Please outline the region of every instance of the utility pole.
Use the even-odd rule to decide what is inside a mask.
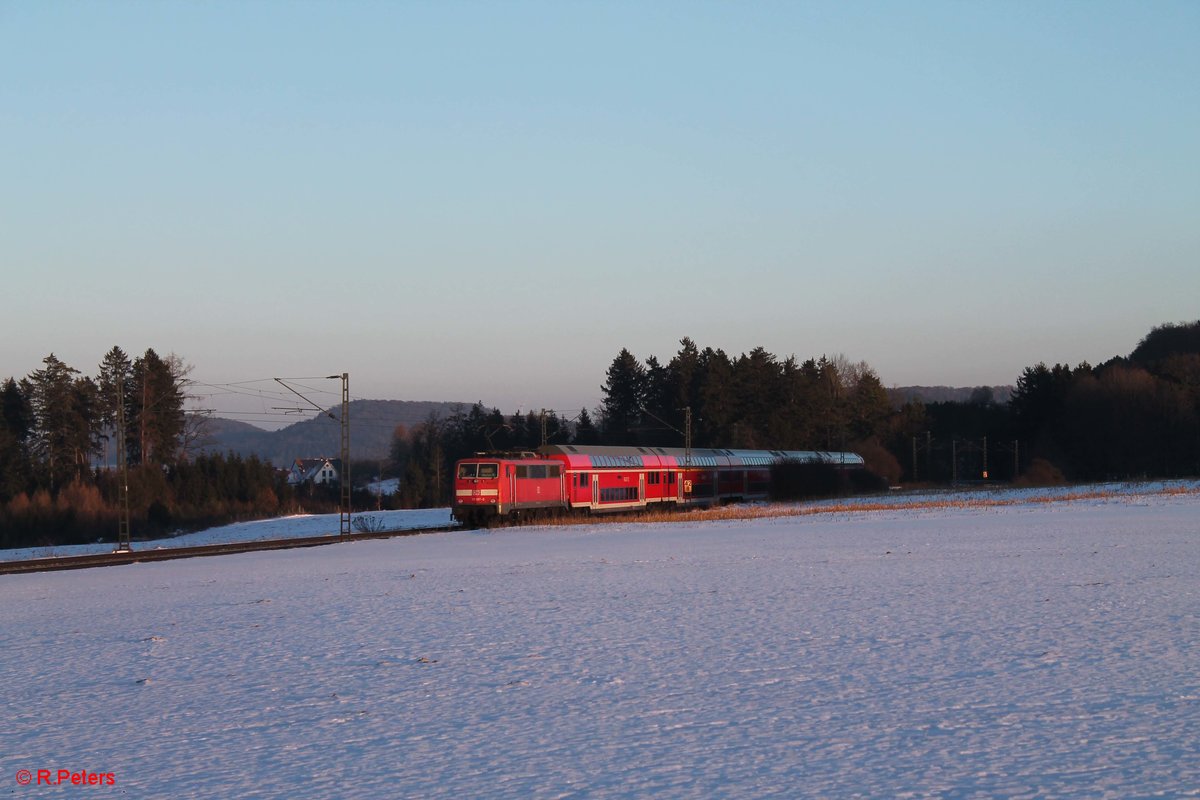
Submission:
[[[349,403],[348,373],[344,372],[340,376],[342,383],[341,445],[342,470],[341,475],[340,518],[340,536],[348,536],[351,531],[351,497]],[[339,376],[329,376],[335,379]]]
[[[342,410],[340,422],[341,432],[340,456],[342,467],[340,473],[340,501],[339,505],[340,517],[339,531],[341,536],[348,536],[351,531],[351,491],[350,456],[349,401],[348,373],[331,375],[310,379],[315,380],[323,379],[342,380]],[[332,412],[326,410],[286,383],[284,379],[275,376],[275,381],[317,410],[334,420],[339,421]],[[305,410],[297,408],[288,410],[299,412]]]
[[[126,443],[126,428],[123,383],[123,379],[119,372],[116,377],[117,403],[117,452],[119,508],[118,537],[115,552],[131,552],[131,546],[128,471]]]
[[[692,449],[692,408],[689,406],[684,408],[685,414],[685,467],[691,467],[692,459],[691,453]]]
[[[933,473],[931,461],[932,459],[932,436],[931,431],[927,430],[925,435],[926,441],[925,445],[926,459],[926,472],[930,477],[931,481],[933,478]]]

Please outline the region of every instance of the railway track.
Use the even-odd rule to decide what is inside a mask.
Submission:
[[[165,547],[118,552],[0,562],[0,575],[77,569],[240,553],[324,546],[343,542],[391,538],[441,532],[458,529],[454,523],[441,526],[373,532],[354,532],[346,535],[334,534],[284,539],[238,542],[177,548]],[[144,547],[153,548],[153,542],[140,543]]]

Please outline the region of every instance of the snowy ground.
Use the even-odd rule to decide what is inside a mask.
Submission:
[[[1079,494],[1101,494],[1122,499],[1166,492],[1200,492],[1200,482],[1175,480],[1163,482],[1114,483],[1085,486],[1016,489],[988,487],[872,495],[802,503],[803,510],[817,512],[834,507],[887,505],[920,507],[949,500],[957,502],[983,504],[1040,500],[1050,501]],[[170,538],[133,542],[134,550],[198,546],[226,542],[259,541],[335,534],[339,532],[340,520],[338,513],[318,515],[302,515],[232,524]],[[391,511],[359,511],[351,516],[356,529],[387,531],[441,526],[453,523],[449,508]],[[98,543],[93,544],[39,547],[15,549],[0,549],[0,562],[67,556],[112,553],[113,543]]]
[[[1038,797],[1200,797],[1200,493],[1132,490],[1049,504],[1015,494],[1011,506],[892,509],[725,523],[633,524],[467,532],[68,572],[0,577],[3,724],[0,728],[0,775],[14,796],[230,798]],[[37,770],[112,774],[113,786],[37,786]]]
[[[338,514],[300,515],[274,519],[236,523],[176,537],[149,541],[133,541],[133,550],[190,547],[217,543],[271,540],[338,534],[341,520]],[[396,511],[365,511],[352,514],[352,523],[362,520],[366,530],[402,530],[452,524],[449,508]],[[111,553],[115,544],[108,543],[0,550],[0,561],[27,560],[43,558]]]

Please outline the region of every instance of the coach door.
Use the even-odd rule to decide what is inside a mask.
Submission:
[[[592,503],[593,507],[599,506],[599,495],[600,491],[599,486],[600,480],[599,482],[600,473],[592,473],[590,482],[592,490]]]

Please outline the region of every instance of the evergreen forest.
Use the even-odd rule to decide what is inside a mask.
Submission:
[[[692,447],[848,451],[860,453],[881,485],[947,484],[986,481],[1033,483],[1200,476],[1200,322],[1156,326],[1130,353],[1097,366],[1037,363],[1021,371],[1008,402],[996,403],[990,389],[980,388],[965,402],[894,401],[871,366],[840,358],[781,358],[759,347],[735,357],[685,338],[669,360],[620,350],[603,374],[601,405],[570,417],[554,412],[504,414],[480,403],[394,431],[384,474],[400,479],[396,495],[373,497],[361,489],[378,465],[351,463],[356,507],[439,507],[450,503],[454,461],[480,451],[533,450],[546,443],[683,446],[689,431]],[[203,453],[204,418],[185,413],[190,367],[174,354],[162,358],[152,348],[135,359],[113,346],[90,378],[51,355],[30,376],[5,379],[0,387],[0,548],[114,539],[120,498],[117,470],[103,467],[117,451],[127,464],[129,505],[134,533],[142,538],[275,514],[337,510],[337,490],[287,484],[285,472],[257,458]]]

